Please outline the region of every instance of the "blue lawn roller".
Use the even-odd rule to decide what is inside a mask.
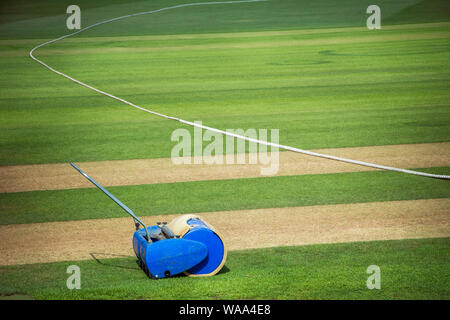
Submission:
[[[188,214],[177,217],[168,224],[164,222],[148,227],[124,204],[90,177],[73,163],[69,164],[103,192],[131,216],[134,220],[136,228],[132,241],[134,251],[138,259],[138,264],[150,278],[156,279],[170,277],[183,273],[188,276],[209,276],[214,275],[220,271],[225,263],[227,252],[223,242],[217,231],[202,218],[198,215]]]

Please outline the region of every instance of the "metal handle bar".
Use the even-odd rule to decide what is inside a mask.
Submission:
[[[97,187],[110,198],[132,217],[133,217],[136,224],[138,223],[142,225],[144,227],[147,237],[147,241],[151,243],[151,239],[147,228],[145,224],[133,213],[131,209],[130,209],[124,204],[109,192],[105,189],[93,179],[90,177],[78,167],[73,163],[71,161],[70,165],[74,168],[93,184]]]

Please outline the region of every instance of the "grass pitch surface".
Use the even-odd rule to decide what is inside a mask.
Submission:
[[[423,1],[417,0],[377,1],[382,10],[382,30],[369,31],[365,27],[367,0],[321,1],[275,0],[258,3],[184,8],[107,24],[37,51],[35,55],[57,69],[87,83],[149,109],[222,129],[280,128],[280,143],[307,149],[449,141],[450,132],[449,53],[450,20],[448,2],[443,0]],[[70,291],[65,287],[69,262],[5,267],[0,268],[0,294],[28,294],[34,298],[203,299],[241,298],[284,299],[350,298],[369,299],[449,299],[448,238],[321,245],[231,252],[224,271],[213,278],[195,279],[181,277],[159,281],[149,281],[131,257],[76,262],[82,269],[82,290]],[[172,147],[170,135],[180,124],[148,115],[92,92],[48,71],[28,57],[29,50],[40,43],[68,33],[65,25],[67,1],[46,0],[37,2],[9,1],[2,5],[0,24],[0,165],[169,157]],[[316,176],[285,177],[110,188],[139,213],[173,213],[265,207],[448,197],[448,186],[443,182],[389,173],[373,172]],[[120,215],[95,189],[20,193],[0,196],[1,224],[96,218]],[[190,1],[81,1],[77,3],[82,9],[82,26],[130,13],[152,10]],[[367,266],[377,264],[382,270],[382,290],[368,290],[365,285]],[[433,172],[448,173],[448,168],[431,168]],[[192,195],[191,186],[200,193]]]
[[[365,26],[367,1],[281,1],[182,8],[106,24],[36,51],[35,55],[58,70],[105,91],[152,110],[193,121],[200,120],[206,125],[223,129],[276,128],[280,130],[280,143],[307,149],[448,141],[450,117],[448,81],[450,24],[441,11],[444,1],[431,1],[427,5],[436,16],[416,8],[418,1],[381,1],[383,29],[370,31]],[[139,111],[77,85],[49,71],[28,57],[29,49],[49,38],[67,34],[63,15],[51,15],[67,7],[57,2],[48,2],[48,15],[33,19],[35,8],[30,8],[30,19],[0,24],[0,67],[2,71],[0,161],[1,165],[167,157],[175,143],[170,141],[171,131],[184,126]],[[82,0],[83,25],[129,13],[165,7],[182,1],[131,2],[126,9],[118,4],[95,9]]]
[[[205,278],[174,277],[162,280],[150,280],[140,269],[133,258],[115,258],[99,253],[93,254],[98,260],[0,267],[0,286],[3,295],[12,294],[25,294],[40,299],[450,299],[450,274],[447,266],[450,261],[449,250],[449,239],[424,239],[416,240],[389,241],[286,247],[230,252],[226,266],[217,276]],[[69,290],[66,285],[67,277],[66,268],[72,264],[79,265],[81,272],[81,290]],[[365,272],[370,265],[379,265],[381,272],[381,290],[368,290],[366,283],[367,279],[370,275]]]

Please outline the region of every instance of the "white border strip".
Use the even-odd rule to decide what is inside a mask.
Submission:
[[[175,120],[188,125],[230,136],[252,142],[303,154],[364,166],[379,169],[404,173],[426,177],[439,179],[450,180],[450,175],[441,175],[403,169],[381,165],[329,155],[323,154],[287,146],[254,139],[244,136],[205,126],[178,118],[166,115],[140,107],[128,101],[91,86],[67,75],[49,66],[49,65],[38,59],[33,55],[34,51],[42,47],[75,35],[97,26],[122,19],[143,15],[157,13],[163,11],[184,7],[193,6],[221,4],[230,4],[256,2],[261,2],[267,0],[243,0],[239,1],[202,2],[195,3],[183,4],[159,9],[122,16],[99,22],[79,30],[75,32],[41,44],[33,48],[29,53],[31,58],[51,71],[60,75],[76,83],[94,91],[119,101],[139,110],[171,120]]]

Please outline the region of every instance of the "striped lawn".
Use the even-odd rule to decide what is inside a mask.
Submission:
[[[450,27],[439,16],[430,20],[434,24],[399,25],[372,32],[362,26],[357,14],[362,2],[353,0],[345,6],[347,27],[333,19],[323,19],[319,30],[311,20],[268,18],[291,11],[297,13],[320,9],[326,16],[334,10],[338,12],[338,3],[327,1],[308,6],[302,1],[277,1],[220,7],[230,24],[215,20],[199,22],[203,31],[198,35],[190,19],[180,19],[192,14],[196,17],[216,15],[214,8],[187,8],[105,25],[80,36],[37,50],[36,56],[58,69],[76,78],[147,108],[191,120],[203,120],[204,124],[224,129],[273,128],[280,129],[280,143],[307,149],[450,141],[450,117],[448,81]],[[28,51],[43,39],[33,42],[13,39],[0,46],[1,93],[0,98],[0,165],[168,157],[174,144],[170,139],[172,131],[183,126],[138,111],[79,86],[50,72],[29,58]],[[175,18],[179,18],[176,30],[169,29],[172,35],[157,36],[145,28],[154,21],[163,27]],[[393,17],[415,1],[399,1],[394,4],[385,3],[386,15]],[[251,22],[247,28],[236,30],[242,12],[259,13],[258,22]],[[125,26],[131,38],[120,35]],[[136,35],[135,25],[146,26]],[[408,21],[398,18],[405,23],[419,21],[412,18]],[[107,36],[103,41],[92,36]],[[288,21],[292,28],[282,28]],[[150,7],[162,4],[156,1]]]
[[[437,198],[449,198],[450,188],[448,181],[432,179],[391,172],[357,172],[352,173],[309,175],[282,177],[258,178],[174,183],[115,187],[111,187],[107,189],[125,203],[138,215],[143,216],[162,214],[173,214],[295,206],[304,206],[347,203]],[[0,224],[8,224],[123,217],[124,213],[107,197],[95,188],[48,191],[37,191],[0,194]],[[423,169],[429,172],[448,174],[450,168]]]

